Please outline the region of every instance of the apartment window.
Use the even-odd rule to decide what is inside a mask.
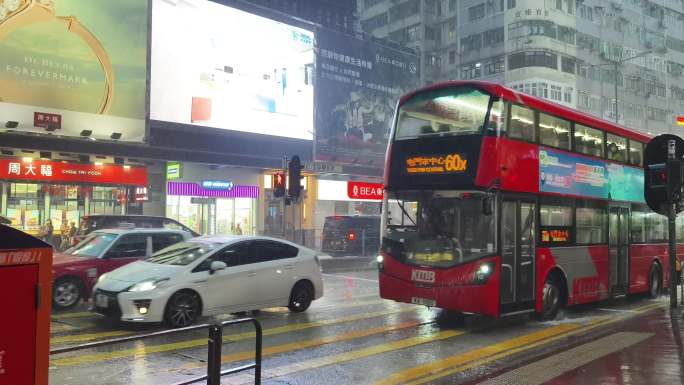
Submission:
[[[468,20],[471,21],[477,20],[485,17],[485,4],[483,3],[478,5],[468,8]]]
[[[383,13],[369,19],[361,21],[361,25],[363,30],[369,32],[382,27],[388,24],[389,17],[387,13]]]
[[[505,70],[505,56],[501,56],[496,58],[486,64],[486,73],[487,75],[491,75],[504,72]]]
[[[468,80],[478,78],[481,76],[481,64],[479,63],[474,63],[466,65],[465,65],[461,67],[461,78],[465,80]]]
[[[570,122],[566,120],[542,113],[540,113],[539,120],[540,144],[568,150],[570,149]]]
[[[457,31],[457,26],[456,19],[455,19],[448,21],[447,27],[448,41],[452,41],[456,39]]]
[[[540,20],[529,20],[511,23],[508,25],[509,34],[509,40],[529,36],[547,36],[555,39],[557,35],[556,26],[553,22]]]
[[[607,136],[607,151],[608,159],[621,162],[627,162],[628,154],[627,143],[627,139],[613,134],[608,133]]]
[[[414,25],[410,26],[390,33],[390,39],[400,42],[409,42],[416,41],[420,39],[421,26],[419,23]]]
[[[365,8],[369,8],[375,5],[383,2],[385,0],[365,0],[364,3]]]
[[[509,137],[521,139],[533,142],[535,141],[535,136],[534,111],[524,107],[516,105],[511,105],[510,111],[509,130],[508,128]]]
[[[629,163],[633,165],[640,166],[643,164],[643,157],[644,147],[643,143],[633,140],[629,140]]]
[[[527,67],[545,67],[555,69],[557,69],[557,55],[543,51],[527,51],[513,54],[509,56],[508,64],[510,70]]]
[[[557,10],[563,10],[563,0],[556,0],[555,2],[555,6]]]
[[[575,44],[575,31],[573,28],[562,26],[558,26],[558,40],[571,44]]]
[[[574,136],[575,140],[575,151],[588,155],[599,157],[603,157],[603,131],[579,124],[575,124]]]
[[[448,7],[450,12],[455,12],[457,9],[457,0],[449,0],[449,4]]]
[[[478,33],[465,38],[461,39],[461,53],[468,53],[472,51],[476,51],[482,49],[482,34]]]
[[[556,101],[561,101],[562,99],[562,87],[553,85],[551,85],[550,88],[550,99]]]
[[[508,9],[512,9],[516,7],[516,0],[507,0],[507,7]]]
[[[572,100],[573,88],[569,87],[567,87],[564,89],[564,93],[563,102],[571,104],[572,102]]]
[[[435,28],[427,26],[425,26],[425,39],[429,40],[438,41],[440,40],[438,30]]]
[[[451,64],[455,64],[456,58],[456,51],[454,50],[452,50],[448,52],[448,63]]]
[[[435,54],[430,54],[426,56],[426,63],[428,66],[435,67],[440,67],[441,65],[441,58],[439,55]]]
[[[411,0],[404,3],[399,4],[390,8],[390,17],[391,21],[400,20],[419,13],[420,11],[420,0]]]
[[[562,57],[561,60],[561,70],[564,72],[574,74],[576,73],[576,60],[575,58],[567,57]]]
[[[666,97],[666,88],[664,83],[657,83],[656,86],[656,92],[659,97]]]
[[[484,46],[492,46],[504,42],[504,27],[499,27],[501,28],[492,29],[484,32]]]

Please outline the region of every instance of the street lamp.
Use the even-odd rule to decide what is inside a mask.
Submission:
[[[631,60],[637,58],[656,52],[659,53],[663,53],[667,52],[667,47],[659,47],[661,48],[647,50],[630,57],[616,60],[603,59],[610,62],[609,63],[590,65],[590,67],[598,67],[611,65],[614,66],[615,71],[614,74],[614,82],[615,104],[614,108],[615,114],[614,118],[616,123],[619,123],[618,110],[618,73],[619,65]]]

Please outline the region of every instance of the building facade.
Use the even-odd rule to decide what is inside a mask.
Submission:
[[[647,0],[411,0],[361,0],[359,4],[361,26],[365,32],[417,48],[421,53],[423,83],[452,79],[478,79],[495,81],[527,93],[543,97],[652,135],[680,132],[675,124],[676,116],[684,113],[684,3],[672,0],[651,1]]]

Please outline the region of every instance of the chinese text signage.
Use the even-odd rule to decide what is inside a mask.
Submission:
[[[456,153],[455,154],[443,155],[413,156],[406,159],[406,172],[409,174],[438,174],[463,172],[467,170],[467,160],[464,155]]]
[[[363,182],[349,181],[347,185],[347,193],[349,198],[354,199],[378,200],[382,200],[383,196],[383,185],[379,183],[369,183]]]
[[[419,86],[419,76],[417,68],[418,59],[415,55],[379,44],[326,30],[318,30],[316,37],[316,48],[315,127],[315,156],[317,160],[351,164],[361,164],[380,168],[383,164],[385,152],[396,104],[400,96]]]
[[[0,159],[0,179],[6,179],[42,182],[63,182],[132,185],[147,186],[147,170],[143,167],[127,167],[116,165],[107,165],[77,164],[36,160],[32,162],[24,162],[12,159]]]
[[[39,112],[34,112],[34,127],[41,127],[46,128],[50,127],[56,129],[61,129],[62,117],[58,114],[54,114]]]
[[[547,149],[539,149],[539,191],[616,200],[643,202],[644,198],[643,190],[644,176],[643,170],[623,165]]]

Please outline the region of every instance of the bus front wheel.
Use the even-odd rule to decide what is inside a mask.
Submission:
[[[658,264],[654,262],[650,270],[649,279],[649,297],[653,299],[657,298],[661,292],[661,281],[662,283],[661,277],[660,268]]]
[[[542,311],[539,315],[540,320],[551,320],[555,319],[560,308],[561,304],[561,293],[560,286],[554,276],[549,276],[546,280],[543,290],[542,297],[542,305],[543,303]]]

